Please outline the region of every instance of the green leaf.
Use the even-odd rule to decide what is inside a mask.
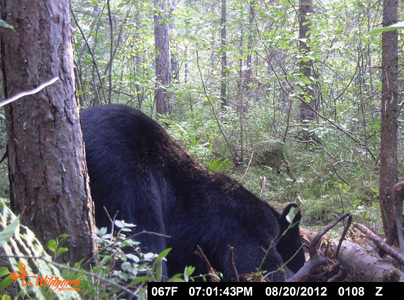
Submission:
[[[161,259],[160,262],[159,260],[155,266],[157,267],[154,269],[156,276],[156,281],[161,282],[162,278],[162,264],[163,266]]]
[[[124,228],[125,226],[125,224],[121,221],[119,220],[115,220],[115,226],[118,226],[120,228]]]
[[[56,240],[52,239],[48,241],[47,246],[50,251],[55,252],[57,249],[57,244]]]
[[[5,294],[1,296],[1,300],[11,300],[11,297],[7,295],[5,295]]]
[[[13,278],[12,280],[11,277],[6,277],[0,284],[0,290],[1,290],[7,287],[12,283],[14,282]]]
[[[6,23],[5,21],[0,19],[0,27],[6,28],[9,29],[13,29],[14,31],[14,27]]]
[[[399,29],[404,29],[404,21],[403,21],[396,23],[386,27],[374,29],[368,33],[372,35],[385,32],[392,31]]]
[[[168,248],[166,249],[160,253],[154,261],[152,265],[152,268],[153,270],[155,266],[157,262],[158,262],[167,256],[170,251],[173,249],[170,248]]]
[[[188,282],[190,278],[190,276],[194,273],[195,269],[195,267],[191,266],[187,266],[184,271],[184,280]]]
[[[107,232],[107,228],[106,227],[102,227],[104,228],[99,229],[99,235],[102,236],[106,234]]]
[[[11,274],[10,273],[9,269],[6,267],[0,267],[0,277],[7,275]]]
[[[56,252],[55,256],[56,258],[63,254],[64,253],[69,251],[68,248],[64,247],[60,247]]]
[[[291,208],[287,216],[286,217],[287,221],[290,223],[292,223],[296,215],[295,209],[296,209],[295,207],[291,207]]]
[[[133,286],[139,283],[150,281],[151,281],[154,279],[149,276],[138,276],[127,286]]]
[[[2,246],[10,240],[14,235],[17,227],[18,227],[19,223],[19,217],[18,217],[9,225],[1,232],[0,233],[0,247]]]
[[[122,220],[115,220],[115,225],[120,228],[132,227],[136,227],[136,225],[129,223],[127,223]]]

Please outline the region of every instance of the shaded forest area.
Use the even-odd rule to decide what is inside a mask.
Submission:
[[[119,102],[141,109],[168,126],[169,133],[181,141],[188,150],[212,170],[219,170],[233,176],[251,190],[273,203],[301,201],[305,225],[323,225],[347,210],[378,233],[390,232],[388,222],[394,214],[389,201],[391,188],[399,181],[402,152],[400,116],[401,103],[400,80],[400,30],[383,34],[371,31],[399,21],[402,7],[396,7],[396,12],[385,12],[381,1],[294,1],[144,1],[129,4],[107,2],[85,7],[82,2],[72,5],[75,26],[76,68],[81,106]],[[261,186],[259,176],[266,176],[266,186]],[[394,87],[385,82],[398,82]]]
[[[30,31],[21,37],[26,48],[11,43],[15,24],[8,23],[8,13],[17,8],[2,0],[2,68],[4,99],[34,88],[56,76],[64,83],[65,88],[42,94],[35,99],[32,106],[17,105],[1,111],[1,131],[0,140],[2,152],[0,191],[2,197],[48,194],[47,199],[35,206],[48,209],[26,210],[31,199],[10,205],[17,211],[24,211],[22,236],[30,234],[31,225],[46,233],[40,240],[52,240],[48,248],[54,257],[42,256],[55,275],[61,265],[48,263],[67,252],[61,234],[68,233],[70,259],[77,262],[80,255],[89,257],[95,248],[111,250],[112,263],[105,258],[92,272],[112,279],[108,282],[96,277],[97,284],[91,285],[87,274],[64,268],[65,276],[78,276],[89,283],[85,288],[89,294],[108,289],[138,296],[144,282],[161,280],[160,262],[167,253],[162,253],[148,268],[143,265],[156,259],[156,255],[138,253],[134,264],[126,261],[128,254],[119,249],[130,224],[120,223],[117,238],[113,240],[107,231],[95,229],[91,220],[92,208],[87,202],[88,188],[84,168],[81,134],[74,138],[77,147],[53,153],[55,159],[40,156],[45,161],[63,161],[63,178],[57,174],[58,166],[44,168],[37,176],[35,160],[25,171],[18,162],[27,161],[32,153],[41,153],[43,146],[51,140],[64,140],[63,132],[77,132],[79,109],[100,105],[118,103],[137,108],[159,122],[167,132],[210,170],[223,172],[278,209],[291,202],[298,204],[302,213],[301,234],[306,245],[308,263],[296,279],[303,281],[336,281],[347,276],[349,281],[404,281],[399,263],[404,264],[404,241],[402,237],[403,194],[401,181],[403,177],[402,72],[403,42],[403,6],[396,1],[228,0],[215,1],[201,0],[71,0],[71,7],[58,3],[50,7],[72,25],[71,36],[66,25],[59,33],[49,30],[58,38],[35,42]],[[69,193],[59,194],[58,188],[71,180],[64,175],[79,166],[80,180],[79,209],[76,217],[50,200],[69,198]],[[19,144],[19,136],[27,134],[27,127],[39,139],[38,148],[26,149]],[[43,73],[28,72],[31,82],[13,59],[15,53],[23,53],[27,68]],[[339,240],[345,227],[334,221],[342,216],[354,222],[344,242]],[[1,204],[4,214],[3,229],[16,217]],[[46,15],[40,16],[33,32],[38,34],[44,30]],[[37,220],[66,217],[66,224],[41,223]],[[51,99],[63,94],[59,103],[41,106],[37,100]],[[83,239],[73,224],[78,218],[89,239]],[[65,112],[69,126],[62,127],[55,112]],[[59,62],[64,72],[38,67]],[[192,267],[172,280],[190,280]],[[36,57],[33,45],[49,52],[49,56]],[[50,44],[66,44],[64,54]],[[121,286],[130,280],[137,289]],[[19,20],[39,17],[20,14]],[[31,256],[41,257],[43,252],[37,249]],[[97,233],[97,246],[89,237]],[[45,182],[56,189],[41,188]],[[357,256],[363,263],[355,266]],[[18,189],[23,180],[25,189]],[[389,261],[380,259],[387,254]],[[44,124],[42,132],[37,125]],[[84,247],[89,253],[81,253]]]
[[[98,104],[123,103],[140,109],[168,125],[168,132],[181,142],[196,157],[211,168],[232,174],[251,190],[258,192],[260,188],[258,175],[267,176],[267,185],[263,191],[265,198],[271,200],[293,201],[300,196],[305,203],[303,207],[307,221],[313,225],[331,220],[342,211],[352,211],[380,233],[379,178],[384,159],[382,147],[393,147],[388,143],[396,139],[388,135],[382,144],[382,33],[368,34],[373,30],[381,27],[383,22],[383,3],[379,1],[322,1],[316,4],[309,1],[149,1],[127,2],[113,1],[103,2],[86,1],[73,4],[75,61],[79,100],[82,107]],[[397,162],[402,155],[400,121],[401,95],[398,84],[395,97],[396,103],[394,122],[397,129]],[[388,178],[390,188],[399,181],[398,173],[387,170],[394,178]],[[400,57],[401,46],[387,46],[398,51],[395,56]],[[399,41],[402,31],[395,31]],[[162,14],[153,13],[155,6]],[[395,130],[387,127],[388,133]]]

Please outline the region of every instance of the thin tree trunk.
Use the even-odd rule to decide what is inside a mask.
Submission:
[[[19,100],[6,107],[6,117],[8,140],[9,167],[12,208],[21,214],[22,222],[28,226],[44,241],[54,238],[66,233],[70,257],[74,262],[91,255],[96,246],[91,237],[94,232],[93,205],[90,195],[82,135],[80,126],[78,105],[75,92],[71,38],[69,2],[64,0],[37,1],[33,0],[1,0],[2,19],[14,27],[14,30],[3,30],[1,36],[1,54],[5,96],[9,97],[24,90],[29,90],[54,77],[59,76],[60,80],[37,94]]]
[[[108,80],[109,84],[108,97],[108,104],[112,104],[112,88],[113,90],[112,83],[112,77],[113,61],[113,57],[114,37],[114,29],[112,17],[111,13],[111,9],[110,0],[107,0],[108,16],[109,23],[110,27],[110,60],[108,66]]]
[[[309,124],[315,120],[315,113],[312,111],[315,107],[315,97],[313,87],[310,83],[310,85],[305,84],[302,88],[302,92],[301,97],[306,101],[300,105],[300,120],[302,124],[303,133],[304,139],[310,139],[310,135],[308,132],[308,128]],[[299,19],[299,50],[301,55],[303,56],[307,55],[310,51],[307,41],[310,36],[309,32],[311,24],[308,19],[309,14],[313,12],[312,0],[300,0]],[[311,82],[312,72],[312,68],[311,61],[302,60],[299,64],[301,75],[306,82],[309,81]]]
[[[140,79],[142,76],[142,69],[143,71],[142,64],[143,56],[141,56],[141,54],[140,50],[136,49],[134,73],[136,79],[135,86],[137,100],[137,104],[136,107],[140,109],[142,106],[145,99],[144,90],[144,89],[140,83]],[[136,28],[135,39],[136,41],[140,41],[140,34],[142,17],[140,7],[139,9],[139,4],[136,4],[135,11],[136,11],[135,24]]]
[[[168,22],[169,10],[167,0],[154,0],[155,9],[154,16],[154,26],[155,48],[156,54],[155,58],[156,70],[156,87],[155,92],[156,110],[158,114],[170,114],[172,111],[172,94],[168,89],[172,83],[171,69],[169,35],[169,27]]]
[[[398,182],[397,167],[397,121],[398,115],[397,92],[398,68],[398,47],[397,49],[398,34],[396,30],[382,33],[382,88],[381,111],[381,133],[380,156],[380,170],[379,193],[383,224],[385,235],[389,236],[390,232],[394,226],[395,209],[390,193],[394,184]],[[383,0],[383,26],[385,27],[397,22],[398,4],[398,0]]]
[[[252,76],[252,56],[253,50],[254,32],[255,8],[255,4],[256,6],[255,0],[251,0],[249,4],[249,24],[248,43],[247,47],[248,49],[248,53],[246,61],[246,68],[247,66],[246,72],[246,76],[247,80],[250,80]]]
[[[227,105],[227,82],[226,84],[227,78],[227,53],[226,48],[227,44],[226,29],[226,0],[222,0],[221,3],[221,51],[221,87],[220,92],[221,90],[220,96],[222,108],[223,110]]]
[[[184,51],[185,55],[184,54],[185,58],[184,75],[184,83],[186,84],[188,83],[189,71],[188,53],[188,51],[187,47]]]
[[[172,77],[172,81],[174,84],[179,83],[179,75],[180,69],[179,71],[178,53],[179,49],[177,43],[177,42],[173,36],[170,36],[171,59]],[[172,16],[175,8],[179,1],[180,0],[174,0],[176,1],[171,1],[170,8],[170,15],[169,32],[175,32],[176,28],[173,17]]]

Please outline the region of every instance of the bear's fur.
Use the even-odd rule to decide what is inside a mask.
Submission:
[[[285,273],[279,269],[287,263],[289,269],[296,271],[304,264],[304,258],[297,224],[300,220],[300,212],[295,219],[296,225],[290,229],[286,217],[291,205],[283,214],[279,214],[265,202],[255,196],[234,180],[222,174],[209,171],[171,138],[160,125],[141,112],[123,105],[109,105],[85,109],[82,113],[82,124],[90,182],[91,192],[96,208],[96,222],[98,227],[110,227],[110,222],[103,208],[104,205],[112,217],[118,211],[117,219],[136,224],[136,231],[140,232],[144,230],[171,236],[170,238],[153,234],[141,234],[137,236],[144,250],[158,253],[167,248],[173,248],[167,258],[167,275],[171,276],[184,271],[185,266],[191,265],[196,267],[195,274],[205,274],[207,271],[203,261],[194,252],[197,245],[201,247],[213,267],[224,274],[224,280],[229,281],[233,276],[229,258],[229,245],[234,247],[234,261],[239,274],[255,272],[259,266],[270,273],[269,279],[275,281],[284,281]],[[264,253],[268,250],[264,261]]]

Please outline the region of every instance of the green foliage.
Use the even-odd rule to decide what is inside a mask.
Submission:
[[[4,228],[0,233],[3,250],[8,257],[9,267],[0,267],[0,291],[13,285],[19,284],[17,297],[31,299],[123,299],[130,293],[141,299],[146,299],[147,283],[153,281],[163,281],[162,265],[171,249],[165,250],[159,254],[149,253],[142,253],[139,247],[140,243],[128,237],[135,225],[120,221],[115,221],[115,234],[108,233],[106,228],[97,229],[96,240],[99,252],[96,258],[97,263],[91,266],[83,261],[76,263],[73,268],[66,264],[54,263],[56,258],[69,250],[62,246],[64,241],[69,236],[63,235],[54,240],[48,241],[47,247],[54,257],[49,256],[31,231],[19,223],[19,218],[13,215],[4,202],[0,202],[0,228]],[[47,276],[55,278],[80,281],[79,288],[74,291],[70,290],[62,291],[44,286],[36,285],[38,274],[43,278]],[[195,268],[190,266],[185,269],[183,274],[178,274],[165,280],[171,282],[177,282],[192,281]],[[24,266],[28,277],[23,281],[18,278],[14,281],[10,276],[10,272],[19,270],[21,262]],[[4,294],[5,299],[11,296]],[[34,285],[27,284],[30,280]]]
[[[9,271],[15,271],[20,269],[21,262],[26,268],[27,275],[40,274],[47,274],[52,276],[61,278],[61,274],[58,268],[53,265],[45,263],[45,261],[40,259],[35,259],[29,260],[25,257],[42,257],[43,259],[51,261],[52,259],[46,252],[39,241],[30,229],[18,223],[18,219],[5,204],[0,198],[0,228],[2,231],[7,230],[14,234],[8,234],[2,246],[4,252],[8,257],[9,267]],[[19,286],[18,298],[52,299],[80,299],[79,294],[75,291],[63,291],[55,290],[51,292],[37,285],[23,285],[23,281],[17,279]],[[5,276],[7,271],[3,267],[2,271],[3,277],[0,287],[4,288],[15,282],[9,276]]]
[[[5,22],[5,21],[0,19],[0,27],[2,27],[8,29],[12,29],[14,30],[13,26],[10,25]]]
[[[258,194],[261,189],[259,177],[265,176],[267,181],[263,194],[265,199],[279,207],[300,197],[304,225],[323,225],[344,211],[351,211],[357,220],[377,229],[381,227],[378,203],[378,160],[381,126],[379,100],[381,96],[381,33],[387,30],[398,30],[401,44],[401,22],[386,28],[378,28],[382,22],[382,8],[380,0],[314,2],[314,12],[308,16],[310,27],[307,37],[299,38],[298,1],[259,2],[235,0],[227,0],[227,47],[220,46],[220,12],[218,1],[198,1],[179,1],[170,13],[171,58],[178,61],[179,69],[178,77],[169,89],[173,94],[173,113],[168,116],[159,116],[159,120],[170,134],[211,170],[223,172],[239,180],[251,191]],[[99,104],[122,103],[136,107],[155,118],[154,90],[156,86],[153,11],[153,0],[110,1],[111,21],[103,3],[94,0],[74,1],[72,5],[74,16],[74,54],[77,72],[78,96],[83,107]],[[98,231],[98,242],[105,253],[95,271],[118,282],[130,282],[137,287],[149,280],[158,280],[161,276],[161,262],[167,253],[157,255],[137,253],[138,245],[126,238],[130,225],[117,222],[117,235],[108,235],[104,228]],[[310,144],[303,139],[300,112],[301,99],[314,104],[306,90],[314,91],[318,116],[305,130],[316,139]],[[280,144],[290,167],[290,174],[272,162],[258,164],[259,152],[263,148]],[[223,110],[220,100],[221,68],[221,56],[225,51],[227,56],[226,78],[228,106]],[[95,278],[96,283],[86,287],[91,294],[106,298],[116,290]],[[47,243],[54,259],[66,253],[62,238]],[[3,163],[0,173],[0,195],[7,195],[7,169]],[[301,73],[300,62],[311,63],[312,75],[307,77]],[[401,133],[403,124],[402,117],[399,121],[399,161],[404,158]],[[192,268],[171,280],[191,280]],[[2,122],[1,146],[6,147],[5,130]],[[134,249],[133,256],[121,251],[123,245]],[[299,42],[305,42],[309,49],[302,54],[299,49]],[[16,228],[8,222],[9,237]],[[399,47],[400,65],[402,61],[404,47]],[[252,64],[250,74],[247,63],[249,58]],[[401,163],[399,171],[400,178],[404,171]],[[111,29],[114,36],[111,53]]]
[[[404,22],[398,22],[394,24],[383,28],[378,28],[373,30],[368,33],[372,35],[385,32],[392,31],[400,29],[404,29]]]
[[[5,228],[5,229],[0,232],[0,247],[4,245],[3,244],[7,243],[14,235],[17,228],[19,224],[19,217],[16,217],[12,222],[12,223]]]
[[[53,260],[55,260],[64,253],[68,251],[68,248],[66,247],[62,247],[61,245],[63,242],[68,236],[69,235],[65,234],[57,238],[56,240],[52,239],[48,241],[47,246],[48,250],[53,253]]]
[[[308,37],[299,38],[298,1],[227,1],[227,46],[220,46],[220,9],[217,1],[179,1],[172,11],[170,21],[171,55],[179,64],[179,76],[169,89],[174,95],[172,114],[158,119],[168,132],[211,170],[223,172],[241,181],[245,187],[257,194],[261,189],[259,177],[264,176],[268,179],[262,195],[277,207],[301,198],[304,226],[322,226],[344,211],[351,211],[356,219],[377,231],[381,228],[378,201],[378,158],[381,126],[379,101],[381,94],[381,33],[392,30],[399,31],[399,64],[402,65],[402,22],[381,29],[382,7],[380,0],[314,2],[314,12],[308,16],[311,25]],[[153,23],[153,0],[110,1],[112,30],[105,3],[94,0],[73,0],[74,28],[73,34],[78,96],[82,107],[110,103],[123,103],[140,109],[155,117],[154,91],[156,86]],[[59,268],[40,259],[22,259],[30,274],[47,274],[82,280],[82,291],[67,294],[49,293],[42,289],[19,285],[18,289],[20,298],[63,298],[116,299],[126,297],[122,289],[102,280],[106,279],[135,291],[139,288],[139,298],[145,298],[145,284],[150,281],[160,281],[162,276],[161,266],[169,250],[157,254],[140,252],[139,243],[127,238],[134,225],[116,220],[116,234],[109,234],[105,228],[98,229],[96,238],[100,249],[99,263],[90,270],[96,276],[84,273],[90,267],[84,262],[76,263],[75,270]],[[0,244],[7,255],[39,257],[52,261],[69,252],[63,245],[66,235],[47,242],[48,254],[31,231],[0,202]],[[313,104],[314,100],[304,93],[305,89],[316,91],[316,120],[306,130],[317,140],[309,144],[302,139],[300,112],[301,98]],[[259,149],[281,144],[291,170],[291,174],[271,163],[257,163]],[[220,58],[225,51],[227,56],[226,78],[228,107],[222,109],[220,99],[221,69]],[[0,268],[0,290],[14,283],[7,273],[18,268],[18,259],[10,257],[10,266]],[[0,164],[0,196],[8,196],[8,178],[6,162]],[[168,281],[192,281],[194,268],[189,267]],[[5,116],[0,111],[0,147],[6,149]],[[399,120],[399,162],[404,158],[402,134],[403,121],[402,116]],[[300,62],[310,63],[313,72],[309,79],[300,70]],[[300,53],[299,42],[307,43],[308,51]],[[14,29],[0,20],[0,28]],[[252,69],[249,75],[247,61],[250,57]],[[403,176],[404,168],[400,163],[399,176]],[[124,247],[132,248],[130,252],[123,251]],[[252,16],[250,2],[255,12]],[[111,42],[111,29],[114,37]]]

